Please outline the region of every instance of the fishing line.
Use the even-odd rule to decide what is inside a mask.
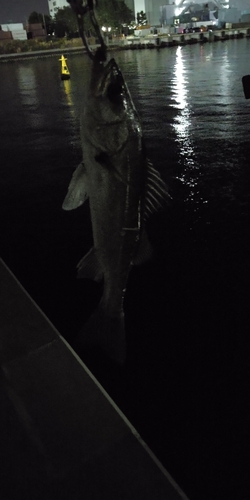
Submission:
[[[75,13],[77,18],[79,33],[82,39],[83,43],[86,48],[88,56],[93,60],[98,58],[100,62],[105,62],[106,58],[107,47],[104,41],[103,35],[95,15],[94,8],[94,4],[93,0],[87,0],[87,4],[83,7],[83,0],[66,0],[71,6]],[[84,28],[84,16],[89,13],[91,23],[95,31],[100,44],[100,46],[95,52],[91,49],[86,36]],[[97,0],[95,2],[97,6]]]

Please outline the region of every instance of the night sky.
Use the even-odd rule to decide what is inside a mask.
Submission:
[[[48,4],[47,0],[0,0],[0,25],[11,22],[16,23],[21,23],[25,22],[28,18],[31,12],[35,11],[40,13],[49,14]]]

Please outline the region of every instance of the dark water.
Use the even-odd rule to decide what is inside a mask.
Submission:
[[[250,103],[244,99],[241,77],[250,72],[250,40],[242,40],[149,51],[128,51],[115,54],[126,78],[133,98],[141,117],[149,156],[168,184],[173,199],[167,211],[153,216],[148,226],[148,233],[155,250],[155,260],[131,272],[125,303],[128,350],[127,363],[123,369],[115,367],[99,353],[86,353],[84,360],[176,480],[192,500],[249,499],[249,493],[249,293],[249,229]],[[62,212],[61,207],[73,169],[81,159],[79,136],[79,110],[87,75],[86,56],[72,55],[67,58],[72,80],[60,82],[58,57],[0,65],[1,152],[0,249],[2,258],[66,339],[71,342],[80,327],[95,308],[101,295],[101,288],[93,282],[76,280],[75,265],[93,244],[88,204],[72,212]]]

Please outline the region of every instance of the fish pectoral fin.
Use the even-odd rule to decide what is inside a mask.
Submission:
[[[71,210],[79,207],[85,202],[88,197],[87,190],[87,175],[85,167],[82,161],[76,169],[73,175],[68,188],[68,192],[64,200],[62,207],[65,210]]]
[[[139,244],[137,253],[134,259],[133,260],[133,265],[141,265],[143,264],[152,258],[153,253],[153,249],[150,242],[149,242],[145,229],[143,229],[140,236]]]
[[[103,278],[103,271],[100,265],[97,257],[95,248],[93,246],[89,251],[80,261],[77,266],[78,271],[77,278],[80,278],[91,279],[97,282],[101,282]]]
[[[147,173],[146,186],[145,201],[144,220],[147,220],[150,215],[155,212],[162,208],[168,203],[172,196],[169,195],[167,187],[165,183],[162,179],[160,173],[156,170],[147,158]]]

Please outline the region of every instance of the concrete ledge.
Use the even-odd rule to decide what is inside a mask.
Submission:
[[[48,49],[26,52],[14,53],[4,54],[0,54],[0,62],[4,62],[20,60],[27,59],[36,59],[40,57],[50,56],[54,56],[63,54],[78,53],[85,53],[86,51],[85,47],[83,46],[79,46],[81,47],[67,47],[56,49]]]
[[[2,410],[0,423],[1,429],[1,444],[0,448],[1,472],[0,488],[2,500],[9,500],[13,498],[38,499],[71,499],[100,500],[106,498],[110,500],[150,499],[169,500],[188,499],[142,440],[136,431],[98,382],[25,291],[0,259],[0,347],[1,367],[0,402]]]

